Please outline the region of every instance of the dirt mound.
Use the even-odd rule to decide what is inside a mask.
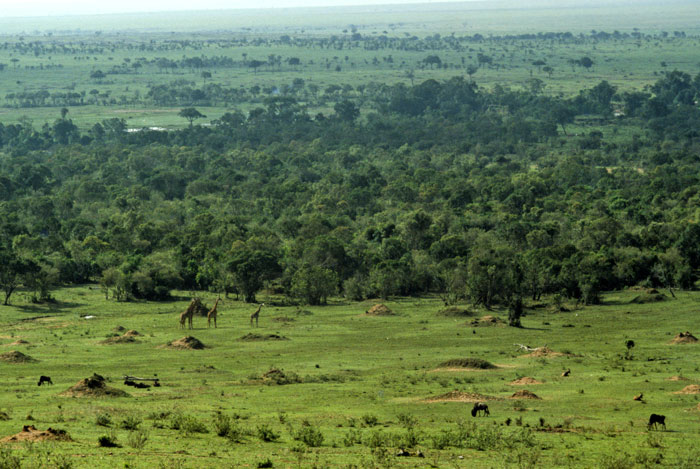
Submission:
[[[202,342],[192,336],[188,336],[169,343],[166,345],[171,348],[183,349],[200,350],[205,348],[205,346]]]
[[[458,367],[462,368],[481,369],[494,369],[498,367],[489,362],[482,359],[469,357],[467,358],[452,359],[441,363],[439,366],[443,368],[454,368]]]
[[[672,381],[688,381],[689,379],[685,377],[676,375],[668,378],[667,379],[667,380]]]
[[[499,318],[491,315],[487,315],[480,318],[476,318],[472,320],[469,324],[472,326],[498,326],[503,325],[506,323]]]
[[[138,331],[134,330],[129,330],[123,334],[123,336],[128,337],[133,337],[141,335]]]
[[[36,362],[37,360],[33,358],[18,351],[11,351],[0,355],[0,360],[12,363],[21,363]]]
[[[548,347],[544,346],[537,349],[528,354],[523,355],[522,357],[542,357],[549,358],[562,356],[566,355],[564,353],[556,352],[552,350]]]
[[[44,441],[48,440],[55,441],[65,441],[69,442],[74,440],[67,434],[65,430],[48,428],[47,430],[43,431],[38,430],[32,425],[25,425],[20,433],[3,438],[0,442],[6,443],[8,442],[31,441]]]
[[[674,394],[700,394],[700,385],[688,385],[680,391],[674,392]]]
[[[388,307],[383,304],[376,304],[366,312],[367,315],[378,316],[387,316],[394,315],[394,314]]]
[[[28,341],[21,339],[19,339],[9,344],[5,344],[6,346],[23,345],[28,345],[29,343]]]
[[[652,289],[634,297],[629,303],[636,304],[640,304],[653,303],[667,300],[667,296],[663,294],[654,289]]]
[[[249,333],[239,338],[240,341],[257,341],[278,340],[288,340],[286,337],[275,334],[264,335],[252,333]]]
[[[465,308],[455,307],[448,307],[437,311],[437,315],[443,316],[454,317],[462,317],[473,316],[474,314],[473,312]]]
[[[303,381],[296,373],[290,372],[286,372],[286,373],[279,369],[274,368],[263,374],[261,378],[265,384],[271,384],[280,385],[300,383]]]
[[[516,392],[511,396],[511,399],[532,399],[541,400],[541,398],[532,392],[524,389]]]
[[[122,335],[124,336],[121,336],[111,337],[100,342],[100,344],[108,344],[106,345],[113,344],[134,343],[138,341],[131,336]]]
[[[97,374],[93,374],[93,376],[79,381],[78,383],[61,394],[61,395],[73,397],[131,397],[128,393],[118,389],[110,387],[105,384],[105,378]]]
[[[517,379],[509,383],[509,385],[517,386],[520,385],[528,385],[543,384],[543,382],[530,377],[524,377]]]
[[[687,330],[686,332],[682,332],[675,336],[670,343],[673,344],[682,344],[695,343],[699,340],[689,332]]]
[[[441,395],[424,399],[425,402],[479,402],[489,400],[495,400],[496,398],[475,393],[463,392],[456,390]]]

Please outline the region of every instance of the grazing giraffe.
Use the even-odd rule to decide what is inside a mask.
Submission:
[[[258,327],[258,324],[259,314],[261,310],[262,306],[264,306],[264,303],[261,303],[258,307],[256,311],[250,316],[250,322],[251,326],[252,326],[254,319],[255,321],[256,327]]]
[[[185,328],[185,322],[188,321],[189,329],[193,329],[192,320],[193,322],[193,316],[194,312],[201,303],[201,300],[198,298],[193,298],[186,310],[180,314],[180,324],[181,328]]]
[[[210,327],[210,324],[212,319],[214,320],[215,328],[217,327],[217,308],[218,304],[221,300],[220,296],[219,298],[218,296],[214,305],[211,309],[207,314],[208,327]]]

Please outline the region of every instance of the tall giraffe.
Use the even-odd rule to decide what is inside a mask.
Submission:
[[[264,303],[261,303],[258,307],[256,311],[250,316],[250,321],[251,327],[255,319],[255,324],[257,328],[258,326],[258,324],[259,314],[261,310],[262,306],[264,306]]]
[[[193,298],[190,303],[186,310],[180,314],[180,324],[181,328],[185,328],[185,323],[187,320],[190,329],[194,329],[192,324],[193,320],[193,315],[195,311],[201,303],[201,300],[198,298]]]
[[[215,328],[217,327],[217,309],[218,303],[222,300],[220,299],[222,298],[218,297],[215,302],[214,306],[209,311],[207,314],[208,327],[210,327],[210,324],[212,319],[214,320]]]

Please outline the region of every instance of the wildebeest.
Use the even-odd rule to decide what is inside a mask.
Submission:
[[[41,375],[38,382],[38,386],[42,386],[40,385],[45,384],[53,385],[51,378],[48,376],[47,376]]]
[[[648,425],[648,429],[655,428],[657,427],[657,423],[663,426],[664,430],[666,429],[665,422],[665,416],[663,415],[656,414],[652,413],[650,416]]]
[[[475,403],[471,411],[471,416],[476,417],[480,411],[483,414],[481,415],[488,416],[490,415],[489,409],[487,404],[480,402],[476,402],[478,403]]]

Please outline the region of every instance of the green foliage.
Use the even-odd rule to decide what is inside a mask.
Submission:
[[[309,447],[319,447],[323,444],[324,436],[320,430],[305,420],[302,423],[299,429],[294,432],[293,438],[304,443]]]
[[[279,440],[280,434],[275,432],[272,428],[265,424],[260,424],[262,425],[257,426],[256,431],[257,436],[261,441],[268,442],[273,442]]]

